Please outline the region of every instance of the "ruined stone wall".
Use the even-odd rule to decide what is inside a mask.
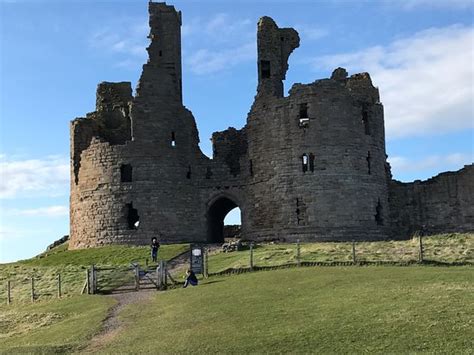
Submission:
[[[393,236],[398,237],[408,237],[417,231],[429,234],[449,232],[474,232],[474,165],[471,164],[456,172],[445,172],[425,181],[416,181],[412,183],[404,183],[393,180],[390,185],[390,193],[391,219],[393,227]]]
[[[147,49],[149,58],[145,64],[134,97],[129,82],[98,84],[96,110],[71,122],[71,151],[70,248],[82,248],[108,244],[146,245],[153,236],[164,242],[218,242],[224,239],[224,217],[234,207],[241,207],[241,237],[253,240],[371,240],[398,237],[418,227],[423,221],[434,226],[432,230],[472,230],[472,169],[459,175],[435,178],[433,182],[406,184],[391,181],[390,169],[386,160],[383,111],[378,92],[367,73],[349,76],[343,68],[337,68],[329,79],[318,80],[310,84],[295,84],[285,98],[282,85],[288,68],[288,57],[299,44],[299,34],[292,28],[279,28],[272,19],[265,17],[258,22],[258,81],[257,93],[245,126],[240,130],[233,128],[213,133],[213,160],[200,151],[198,133],[193,115],[182,103],[181,45],[180,36],[181,14],[167,4],[149,2],[150,45]]]

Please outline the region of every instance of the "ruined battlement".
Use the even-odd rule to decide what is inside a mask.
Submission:
[[[447,209],[437,225],[456,230],[472,230],[472,168],[436,179],[436,183],[404,184],[393,181],[386,158],[383,108],[378,91],[367,72],[349,76],[344,68],[336,68],[330,77],[307,84],[294,84],[286,97],[283,92],[289,56],[301,44],[297,31],[291,28],[279,28],[273,19],[262,16],[257,25],[258,82],[255,99],[242,129],[229,128],[212,134],[213,156],[211,160],[201,152],[195,118],[182,102],[181,13],[171,5],[150,2],[149,7],[149,34],[148,59],[143,68],[134,97],[129,82],[112,83],[104,82],[98,85],[95,111],[71,121],[71,142],[70,248],[83,248],[109,244],[147,245],[152,237],[159,237],[162,242],[222,242],[224,235],[223,221],[227,213],[235,207],[241,207],[241,237],[251,240],[313,241],[334,240],[377,240],[405,236],[426,221],[433,222],[439,208]],[[451,197],[454,184],[458,192]]]

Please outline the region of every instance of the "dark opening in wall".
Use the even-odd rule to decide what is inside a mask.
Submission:
[[[213,174],[211,168],[209,167],[207,167],[206,170],[205,178],[208,179],[210,179],[211,178]]]
[[[370,135],[370,128],[369,123],[368,112],[364,109],[362,112],[362,121],[364,126],[364,130],[366,135]]]
[[[187,179],[191,179],[191,166],[188,166],[188,170],[186,176]]]
[[[314,158],[315,158],[314,154],[310,153],[309,156],[309,170],[312,172],[314,172]]]
[[[271,74],[271,72],[270,61],[262,60],[260,61],[261,77],[262,79],[269,78],[270,78]]]
[[[370,176],[371,172],[371,159],[370,150],[367,155],[367,159],[366,157],[367,163],[368,173]]]
[[[171,146],[174,147],[176,146],[176,141],[175,132],[173,132],[175,131],[171,132]]]
[[[251,160],[249,160],[249,170],[250,176],[253,176],[254,174],[253,165],[253,161]]]
[[[127,203],[125,207],[126,216],[127,224],[129,229],[137,229],[139,225],[139,217],[137,209],[133,208],[133,203]]]
[[[305,154],[303,154],[301,158],[302,160],[302,171],[304,172],[308,171],[309,161],[308,156],[305,152]]]
[[[159,54],[160,58],[162,55],[162,51],[160,49]]]
[[[307,103],[301,103],[299,107],[299,118],[301,119],[305,118],[309,118],[308,113],[308,108]]]
[[[380,200],[379,199],[376,208],[375,220],[377,224],[378,225],[382,225],[384,224],[382,212],[382,206],[380,202]]]
[[[132,175],[133,169],[131,165],[129,164],[122,164],[120,168],[121,178],[121,182],[132,182]]]

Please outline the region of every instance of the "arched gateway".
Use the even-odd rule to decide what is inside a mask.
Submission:
[[[232,210],[237,207],[241,208],[236,198],[227,194],[221,194],[211,199],[207,204],[207,211],[206,215],[207,221],[207,241],[211,243],[220,243],[224,241],[224,220],[227,214]]]

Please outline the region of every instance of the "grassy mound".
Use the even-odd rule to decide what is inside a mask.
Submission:
[[[106,316],[108,309],[116,302],[110,297],[88,296],[84,295],[69,298],[58,301],[50,301],[27,305],[0,306],[0,353],[10,354],[15,353],[42,353],[46,354],[67,352],[86,345],[89,339],[100,330],[102,322]]]
[[[469,267],[368,267],[322,267],[291,269],[240,275],[232,277],[215,277],[194,288],[173,290],[157,295],[148,307],[130,306],[121,314],[125,327],[112,344],[104,350],[108,353],[267,353],[397,353],[430,352],[470,353],[474,345],[472,334],[473,304],[474,298],[473,269]]]

